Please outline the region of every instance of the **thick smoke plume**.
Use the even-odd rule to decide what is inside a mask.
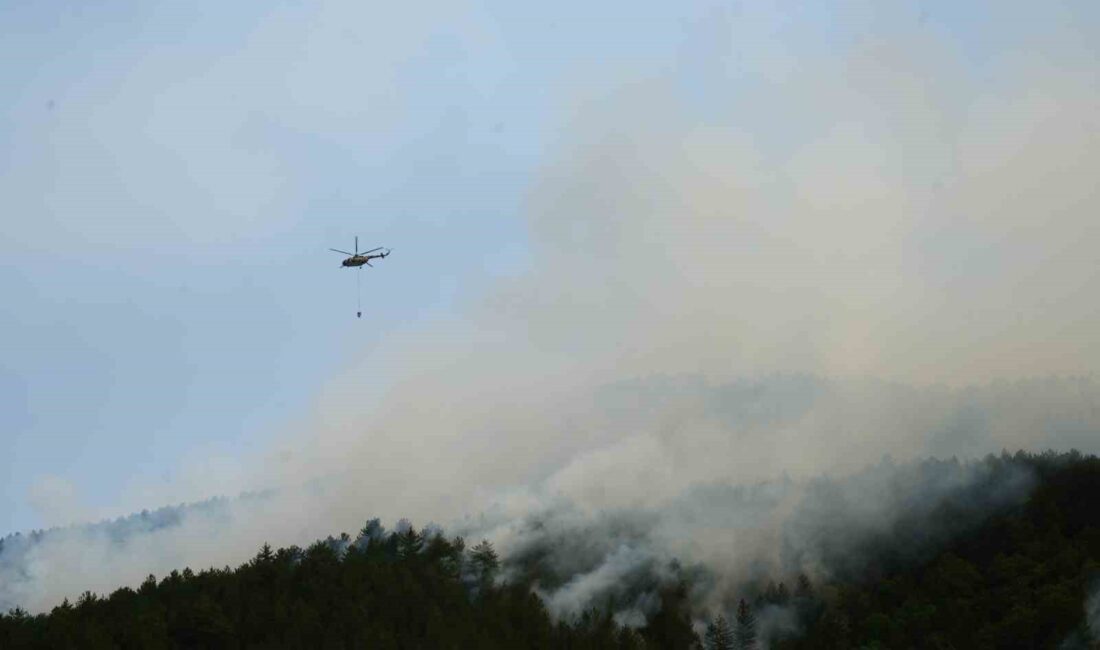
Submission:
[[[859,572],[888,540],[904,539],[898,561],[913,560],[1028,494],[1030,476],[1010,474],[990,478],[986,467],[949,460],[915,465],[872,455],[886,449],[911,456],[950,455],[953,449],[995,448],[1016,430],[992,427],[984,415],[990,410],[1049,434],[1045,441],[1067,447],[1081,427],[1100,426],[1096,420],[1074,420],[1066,427],[1065,413],[1084,413],[1099,389],[1092,382],[1051,380],[987,389],[922,391],[893,384],[870,384],[854,388],[805,377],[781,377],[712,385],[693,377],[618,384],[604,389],[576,411],[542,415],[550,422],[568,423],[607,439],[568,452],[539,469],[537,457],[521,458],[533,470],[528,483],[482,487],[462,466],[451,469],[449,485],[470,490],[457,496],[430,492],[444,482],[414,465],[404,468],[405,479],[344,473],[310,486],[145,515],[90,529],[71,528],[7,541],[0,551],[0,605],[42,609],[87,590],[103,592],[187,565],[197,567],[232,565],[250,556],[263,542],[303,545],[341,530],[356,532],[373,513],[404,509],[421,525],[442,521],[448,532],[495,541],[512,579],[533,578],[555,614],[568,617],[594,605],[614,604],[619,621],[638,623],[659,604],[659,589],[682,578],[695,585],[691,600],[701,615],[721,611],[745,584],[774,577],[790,581],[801,572],[818,579]],[[756,469],[743,458],[769,459],[765,452],[789,428],[788,446],[816,446],[815,435],[832,435],[861,465],[824,475],[795,462],[783,477],[783,458]],[[895,393],[906,395],[927,418],[886,422],[845,418],[858,433],[846,435],[840,421],[805,424],[813,413],[848,413],[852,393],[882,406]],[[1050,402],[1044,395],[1077,393],[1080,402],[1064,404],[1048,421],[1022,419]],[[956,508],[955,529],[929,523],[944,503]],[[492,458],[463,457],[482,469],[493,466]],[[408,499],[386,491],[386,481],[413,494]],[[630,433],[612,437],[605,430],[615,423]],[[862,448],[869,436],[878,441],[873,448]]]
[[[996,513],[1023,501],[1035,480],[1023,467],[995,460],[966,465],[954,460],[902,465],[886,460],[844,478],[818,478],[805,481],[785,480],[738,486],[725,483],[699,484],[663,506],[604,512],[596,519],[563,504],[517,519],[503,518],[490,535],[502,543],[510,579],[534,582],[555,614],[573,617],[592,607],[610,607],[621,622],[641,622],[661,605],[660,590],[683,580],[690,585],[693,611],[700,615],[732,614],[739,599],[760,596],[765,583],[785,580],[792,591],[800,576],[811,576],[815,583],[835,578],[850,580],[874,576],[893,566],[906,566],[920,561]],[[797,622],[796,613],[776,607],[763,612],[763,628],[793,628]]]
[[[884,27],[835,55],[770,67],[753,94],[722,100],[723,115],[683,97],[672,74],[615,72],[564,100],[558,140],[524,206],[533,263],[450,319],[412,327],[365,354],[321,391],[313,418],[288,427],[286,438],[253,466],[241,483],[282,488],[277,498],[229,504],[216,515],[190,513],[177,525],[117,541],[73,533],[30,550],[18,567],[0,564],[0,602],[40,610],[87,589],[103,591],[175,568],[239,563],[264,542],[302,544],[339,530],[355,531],[371,516],[436,523],[495,541],[504,552],[543,562],[542,590],[555,612],[567,616],[603,598],[620,599],[620,620],[635,621],[653,606],[649,582],[676,571],[700,571],[699,607],[718,611],[739,584],[767,571],[849,571],[861,544],[905,516],[920,520],[922,500],[972,494],[984,477],[971,465],[913,477],[890,466],[926,456],[975,458],[1003,448],[1100,450],[1100,386],[1092,378],[1100,345],[1100,277],[1096,264],[1100,98],[1094,70],[1078,67],[1081,37],[1064,22],[1045,23],[1013,57],[989,62],[992,77],[972,78],[952,42],[883,17]],[[985,501],[966,501],[973,517],[1021,497],[1029,484],[1024,478],[986,486]],[[821,532],[826,521],[845,522],[850,537]],[[557,541],[577,545],[569,553],[543,552]],[[928,545],[952,531],[929,531]],[[734,69],[707,79],[719,85]]]

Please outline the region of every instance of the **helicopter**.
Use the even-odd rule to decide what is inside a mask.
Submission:
[[[342,261],[341,267],[360,267],[364,264],[373,268],[369,261],[372,259],[383,259],[389,255],[391,251],[383,247],[380,247],[363,252],[358,252],[358,238],[356,235],[355,240],[355,252],[351,253],[341,250],[329,248],[330,251],[352,256]],[[385,251],[381,253],[371,254],[377,251]]]
[[[351,256],[341,262],[341,267],[354,268],[360,268],[364,265],[371,267],[370,260],[375,259],[383,259],[389,255],[391,251],[389,248],[380,247],[363,252],[358,252],[358,238],[356,235],[354,247],[355,252],[353,253],[337,249],[330,249],[328,250]],[[361,290],[360,288],[358,299],[360,308],[357,312],[357,318],[361,318],[362,314],[361,307]],[[356,273],[357,281],[357,285],[361,287],[360,275]],[[376,251],[384,251],[379,253]]]

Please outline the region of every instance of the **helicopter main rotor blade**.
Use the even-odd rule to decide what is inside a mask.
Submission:
[[[377,247],[379,248],[372,249],[368,251],[365,251],[359,254],[365,255],[379,250],[381,250],[385,247]]]
[[[358,238],[359,237],[355,236],[355,255],[357,256],[359,255],[358,248]]]
[[[354,255],[355,254],[344,251],[336,249],[330,249],[332,248],[328,249],[331,251],[340,253],[345,255],[354,256]]]

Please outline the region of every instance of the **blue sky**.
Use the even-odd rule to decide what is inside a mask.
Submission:
[[[28,496],[45,476],[64,480],[80,513],[134,500],[134,487],[172,480],[187,458],[236,457],[261,444],[289,418],[308,409],[318,385],[351,355],[380,341],[386,331],[448,310],[453,300],[525,265],[526,235],[517,213],[563,91],[557,88],[592,57],[606,56],[636,65],[665,60],[681,34],[663,25],[671,16],[634,11],[636,24],[621,25],[622,7],[607,6],[602,17],[576,7],[550,11],[516,10],[508,3],[480,6],[411,5],[403,9],[361,3],[174,6],[170,3],[112,2],[94,6],[9,4],[3,10],[0,79],[5,99],[0,129],[5,269],[0,275],[5,348],[0,365],[0,485],[7,496],[0,508],[0,529],[12,531],[56,522],[34,509]],[[363,247],[391,246],[394,256],[362,274],[365,319],[355,320],[355,279],[326,248],[349,248],[357,234]],[[622,26],[621,37],[606,41],[611,21]]]
[[[141,505],[150,486],[219,476],[190,466],[228,463],[254,452],[313,406],[320,386],[357,355],[413,324],[447,315],[504,276],[522,273],[530,262],[525,205],[533,183],[579,104],[600,100],[608,80],[672,79],[678,98],[700,122],[785,123],[759,132],[782,148],[800,140],[799,107],[768,104],[769,93],[803,62],[844,52],[868,34],[925,29],[955,51],[976,83],[992,83],[1049,18],[1094,34],[1097,10],[1084,2],[1042,12],[970,3],[827,3],[782,12],[751,3],[509,3],[198,3],[116,2],[8,3],[0,9],[0,207],[2,218],[0,409],[0,533],[62,522],[66,519]],[[355,319],[355,277],[327,247],[346,248],[357,234],[363,247],[390,246],[394,256],[362,272],[364,319]],[[1081,46],[1075,57],[1096,56],[1095,46]]]

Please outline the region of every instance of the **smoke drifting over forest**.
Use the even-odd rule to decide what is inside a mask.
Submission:
[[[214,512],[188,512],[177,524],[120,538],[69,531],[28,551],[17,566],[0,560],[0,603],[40,610],[87,589],[104,591],[185,565],[218,566],[244,561],[261,543],[302,544],[339,530],[357,531],[368,517],[429,523],[496,542],[504,557],[539,557],[555,580],[543,586],[550,608],[566,616],[634,583],[660,578],[672,560],[708,571],[694,598],[710,612],[763,569],[792,574],[851,570],[848,555],[927,501],[973,495],[973,516],[1026,495],[1028,477],[988,486],[979,470],[963,464],[933,475],[909,476],[892,464],[926,456],[972,458],[1019,448],[1100,450],[1100,386],[1091,378],[1100,348],[1100,274],[1097,269],[1100,90],[1095,70],[1073,67],[1085,37],[1059,21],[1030,40],[1031,51],[989,63],[989,77],[967,78],[955,45],[884,19],[884,29],[843,55],[776,67],[755,94],[730,99],[722,118],[682,97],[673,74],[626,71],[580,84],[588,93],[563,99],[561,134],[525,207],[532,264],[446,321],[421,324],[364,353],[320,393],[313,418],[289,425],[285,439],[262,458],[247,461],[241,485],[277,489],[277,496],[228,504]],[[624,621],[645,611],[646,588],[618,612]],[[820,537],[824,520],[845,522],[844,536]],[[706,79],[717,84],[734,69],[721,69]]]

